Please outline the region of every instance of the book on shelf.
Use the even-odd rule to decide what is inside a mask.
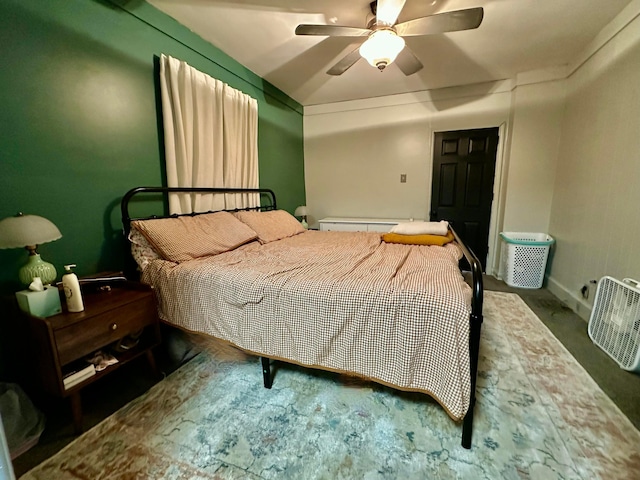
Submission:
[[[66,390],[91,377],[91,376],[95,375],[96,371],[95,367],[92,363],[85,366],[85,367],[75,371],[70,372],[63,377],[63,382],[65,390]]]

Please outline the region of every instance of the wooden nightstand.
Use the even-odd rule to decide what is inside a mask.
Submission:
[[[152,348],[160,344],[160,329],[153,291],[144,285],[133,283],[114,284],[109,291],[83,292],[85,311],[77,313],[67,312],[63,302],[63,313],[45,318],[25,315],[29,326],[28,332],[30,339],[33,379],[36,386],[53,395],[71,398],[74,426],[76,433],[82,432],[82,412],[80,390],[141,355],[145,355],[154,373],[158,375]],[[63,381],[64,376],[78,367],[79,362],[99,350],[108,351],[118,359],[118,363],[110,366],[66,390]],[[110,346],[129,335],[139,340],[127,350],[121,353],[113,351]]]

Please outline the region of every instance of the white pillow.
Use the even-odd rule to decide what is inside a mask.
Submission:
[[[389,232],[404,235],[425,235],[425,234],[446,236],[447,235],[449,223],[443,220],[439,222],[425,222],[421,221],[415,222],[405,222],[395,225]]]

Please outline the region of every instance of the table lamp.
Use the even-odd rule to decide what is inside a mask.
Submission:
[[[55,280],[57,276],[56,268],[50,263],[43,261],[36,251],[37,245],[57,240],[62,236],[58,228],[50,221],[40,216],[34,215],[24,215],[20,212],[16,216],[6,218],[0,221],[0,249],[25,247],[29,253],[28,261],[19,271],[18,275],[21,282],[26,285],[30,284],[35,277],[40,277],[44,285],[49,284]]]
[[[304,228],[307,229],[308,225],[307,220],[308,210],[306,206],[298,206],[294,212],[294,216],[298,217],[302,217],[301,223]]]

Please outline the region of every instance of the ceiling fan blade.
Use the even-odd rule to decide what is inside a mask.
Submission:
[[[376,17],[378,24],[384,24],[390,26],[394,25],[399,15],[405,4],[406,0],[377,0]]]
[[[395,26],[397,33],[401,36],[424,35],[443,33],[455,31],[474,29],[478,27],[481,23],[483,18],[483,7],[475,7],[477,8],[466,9],[436,14],[416,19],[401,23]]]
[[[307,35],[330,36],[345,36],[350,37],[367,36],[371,34],[371,30],[367,29],[353,27],[333,25],[324,25],[302,24],[297,26],[295,31],[296,35]]]
[[[361,57],[359,51],[360,45],[344,57],[326,72],[327,74],[337,76],[342,74],[346,71],[358,61]]]
[[[399,54],[394,62],[406,76],[412,75],[422,69],[423,65],[420,61],[406,45]]]

